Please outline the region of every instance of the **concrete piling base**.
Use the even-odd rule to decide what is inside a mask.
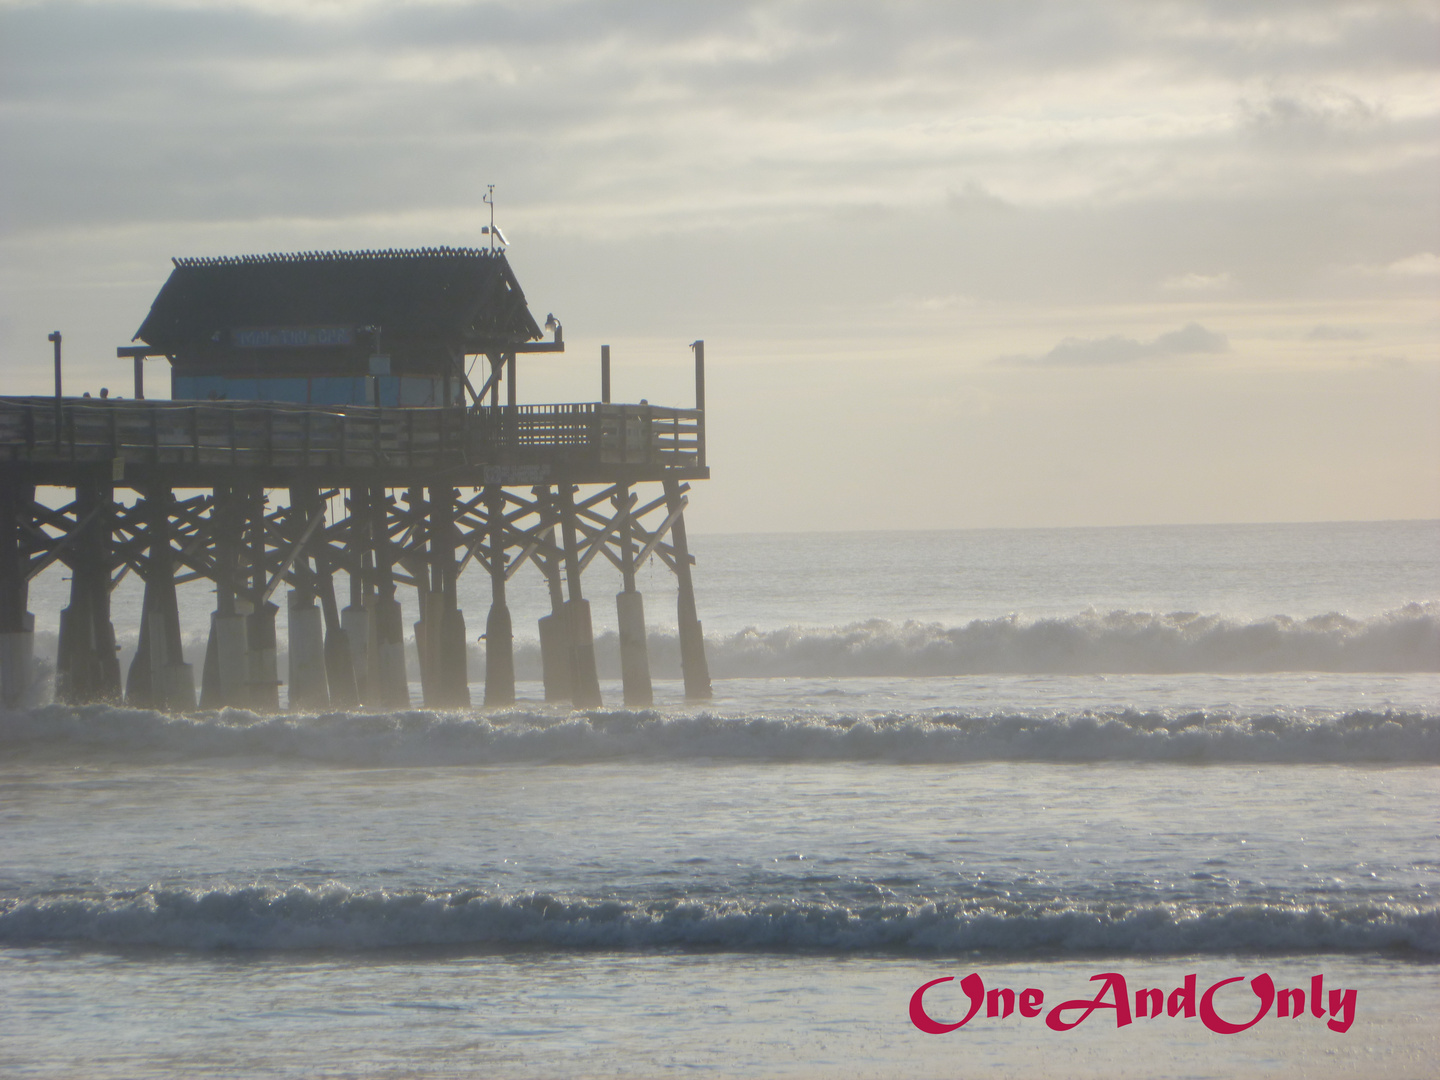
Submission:
[[[348,644],[358,699],[361,705],[368,706],[379,704],[376,641],[373,607],[349,605],[341,610],[340,619]]]
[[[703,628],[700,620],[692,618],[688,619],[682,617],[678,627],[679,642],[686,698],[693,700],[708,700],[712,695],[712,686],[704,646]]]
[[[163,702],[159,707],[167,711],[178,712],[194,711],[196,704],[196,688],[193,667],[190,663],[176,663],[167,666],[163,671],[153,674],[154,684],[162,688]]]
[[[573,696],[573,666],[570,648],[570,639],[563,607],[537,620],[541,652],[545,701],[553,703],[571,700]]]
[[[566,620],[570,643],[571,668],[573,679],[573,704],[578,708],[595,708],[603,704],[598,682],[590,607],[588,600],[580,599],[565,602]]]
[[[382,597],[376,600],[374,617],[376,665],[374,669],[375,677],[372,681],[375,704],[382,707],[401,708],[409,706],[410,701],[403,635],[402,605],[395,599]]]
[[[275,618],[279,606],[267,601],[260,610],[246,614],[248,694],[250,707],[263,712],[277,712],[279,683],[275,625]]]
[[[196,700],[193,666],[184,662],[180,655],[171,655],[172,651],[167,642],[168,635],[161,618],[153,618],[148,625],[148,657],[151,703],[154,708],[166,711],[194,711]]]
[[[493,602],[486,621],[486,662],[484,703],[488,708],[513,704],[515,700],[515,683],[512,623],[507,605]]]
[[[289,639],[288,662],[289,705],[290,711],[327,709],[330,703],[325,655],[322,615],[313,598],[293,590],[287,593],[287,610]]]
[[[442,613],[444,602],[443,592],[424,591],[421,600],[421,617],[411,626],[414,634],[419,662],[422,704],[430,708],[438,705],[438,682],[441,650],[439,646],[443,621]]]
[[[413,625],[420,661],[423,703],[428,707],[439,708],[470,707],[465,620],[462,611],[445,609],[443,593],[429,593],[424,617]]]
[[[32,682],[34,673],[34,636],[32,630],[0,633],[0,699],[7,708],[19,708],[30,700],[33,688]],[[26,612],[25,618],[33,627],[33,616]]]
[[[79,665],[74,654],[79,651],[75,639],[82,633],[81,620],[73,605],[62,608],[59,614],[55,683],[55,702],[83,703],[85,699],[84,677],[82,672],[75,670]]]
[[[77,604],[73,599],[71,605],[61,610],[57,654],[55,699],[77,704],[94,701],[113,700],[120,697],[120,677],[112,623],[83,602]]]
[[[446,611],[443,618],[437,685],[438,705],[447,708],[469,708],[471,702],[468,683],[468,656],[466,623],[462,610]]]
[[[622,591],[616,596],[624,704],[631,707],[650,707],[653,703],[653,687],[649,663],[643,596],[639,591]]]
[[[216,689],[219,707],[244,705],[249,677],[245,617],[241,615],[222,615],[212,614],[211,633],[216,649]]]
[[[337,625],[333,631],[324,633],[324,663],[328,684],[329,702],[332,709],[347,710],[356,708],[360,704],[351,648],[347,633]]]

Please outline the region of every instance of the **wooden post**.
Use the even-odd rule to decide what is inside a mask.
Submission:
[[[302,545],[293,565],[294,587],[287,592],[289,710],[323,710],[331,705],[323,617],[316,605],[318,577],[311,569],[310,544],[303,541],[309,522],[324,511],[314,486],[291,486],[290,491],[291,522]]]
[[[633,541],[633,523],[631,514],[633,499],[628,482],[617,485],[615,508],[620,517],[620,544],[622,564],[623,590],[616,596],[624,704],[633,707],[648,707],[653,704],[653,685],[649,666],[647,638],[642,594],[636,590],[636,553]]]
[[[62,414],[62,336],[59,330],[50,333],[47,339],[53,343],[54,383],[54,423],[55,427],[54,438],[55,452],[59,454],[61,446]]]
[[[696,410],[698,414],[696,426],[697,450],[697,464],[703,468],[706,462],[705,429],[705,373],[704,340],[696,340],[692,345],[695,360]]]
[[[601,403],[611,403],[611,366],[610,345],[601,345]]]
[[[418,617],[413,627],[420,678],[422,704],[433,707],[436,700],[435,677],[436,653],[432,648],[430,629],[432,625],[431,610],[439,605],[432,580],[432,568],[429,549],[433,531],[433,521],[429,516],[421,487],[410,486],[404,498],[411,524],[411,551],[408,562],[402,554],[402,564],[409,570],[414,581],[418,611]]]
[[[375,630],[378,685],[376,695],[376,704],[389,707],[406,707],[410,702],[404,647],[402,608],[397,598],[393,572],[395,557],[390,537],[390,501],[386,488],[373,486],[370,490],[370,532],[375,561],[376,586],[374,626]]]
[[[671,529],[672,543],[678,587],[677,611],[679,640],[686,698],[705,701],[713,695],[704,648],[703,629],[697,615],[690,566],[690,559],[681,503],[680,482],[667,478],[663,483],[670,514],[676,515]]]
[[[212,709],[246,704],[249,677],[245,617],[240,611],[239,596],[244,586],[239,578],[243,556],[244,496],[227,485],[213,488],[210,520],[215,544],[214,580],[216,591],[216,606],[213,614],[202,675],[201,708]]]
[[[157,486],[144,491],[144,507],[147,524],[148,554],[144,576],[145,585],[140,624],[140,639],[126,681],[125,701],[129,704],[167,710],[189,710],[195,707],[193,670],[184,661],[174,578],[174,553],[171,543],[171,518],[173,511],[173,496],[169,488]]]
[[[603,704],[598,682],[590,608],[581,591],[578,540],[573,485],[565,483],[558,486],[562,519],[568,599],[565,608],[570,645],[573,703],[577,708],[595,708]]]
[[[513,408],[518,404],[518,394],[516,374],[516,354],[512,352],[506,355],[506,373],[505,377],[507,386],[507,404]]]
[[[22,542],[22,525],[33,525],[34,487],[15,480],[12,475],[0,473],[0,701],[7,707],[18,707],[28,702],[33,682],[33,617],[28,611],[28,547]]]
[[[426,705],[445,708],[469,707],[468,669],[463,613],[458,610],[457,572],[455,553],[457,539],[454,521],[456,490],[447,485],[430,488],[430,521],[431,593],[424,619],[428,660],[432,665],[433,691],[426,699]]]
[[[703,411],[705,407],[705,377],[704,340],[696,340],[691,346],[694,353],[695,365],[695,394],[696,402],[695,407],[697,411]]]
[[[538,619],[545,701],[550,702],[568,701],[573,699],[573,682],[572,659],[561,575],[562,554],[558,545],[555,524],[558,519],[558,502],[550,487],[533,488],[543,518],[548,518],[549,526],[545,531],[547,555],[543,561],[545,575],[551,604],[551,614]]]
[[[266,501],[263,488],[256,486],[248,490],[246,499],[248,538],[247,550],[251,580],[249,608],[246,616],[248,703],[251,708],[270,713],[278,712],[279,686],[275,621],[278,606],[265,597],[267,578]]]
[[[378,677],[375,625],[374,543],[371,525],[370,488],[354,487],[349,490],[349,536],[347,542],[349,602],[339,615],[350,653],[350,664],[357,704],[372,705],[377,704]]]
[[[77,527],[80,531],[66,560],[71,570],[71,594],[69,606],[60,612],[60,631],[56,675],[56,699],[70,704],[120,699],[120,675],[110,608],[113,519],[113,489],[108,482],[88,480],[76,486]]]
[[[506,600],[505,501],[503,487],[496,485],[485,488],[490,547],[489,555],[492,602],[486,624],[486,677],[484,702],[487,707],[510,705],[515,701],[515,683],[512,623]]]

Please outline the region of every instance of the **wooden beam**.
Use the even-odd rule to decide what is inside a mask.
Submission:
[[[325,513],[323,505],[311,518],[303,534],[294,544],[279,570],[270,580],[262,592],[256,605],[257,609],[269,601],[270,597],[289,571],[314,532],[324,520]]]
[[[681,515],[688,504],[688,499],[682,495],[677,506],[666,518],[662,524],[650,537],[649,541],[636,558],[637,567],[644,562],[659,545],[664,536],[672,527],[674,523]]]
[[[79,522],[44,556],[27,571],[26,580],[31,580],[55,561],[68,548],[77,540],[86,528],[104,510],[104,502],[93,508],[83,520]]]

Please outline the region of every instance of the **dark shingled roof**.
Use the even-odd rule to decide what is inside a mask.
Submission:
[[[169,355],[213,343],[215,334],[243,327],[315,326],[320,325],[381,326],[385,342],[437,340],[462,341],[479,351],[542,336],[503,252],[445,247],[413,250],[330,252],[174,260],[174,268],[135,338]]]

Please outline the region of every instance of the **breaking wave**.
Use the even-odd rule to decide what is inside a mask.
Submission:
[[[728,717],[705,713],[668,716],[654,711],[592,711],[566,714],[519,709],[489,715],[419,711],[262,717],[239,709],[185,717],[132,708],[54,705],[0,714],[0,751],[71,757],[88,754],[194,760],[272,758],[361,766],[437,766],[624,761],[674,761],[963,763],[981,761],[1095,762],[1102,761],[1440,764],[1440,714],[1355,711],[1328,717],[1088,710],[1069,714],[936,712],[857,716],[773,715]]]
[[[712,672],[721,677],[794,676],[920,676],[986,674],[1092,674],[1247,673],[1294,671],[1353,672],[1440,672],[1440,604],[1430,600],[1364,620],[1333,613],[1301,619],[1280,614],[1249,623],[1214,614],[1089,611],[1064,618],[1024,619],[1017,616],[978,620],[956,627],[916,622],[895,623],[876,619],[830,629],[750,630],[706,641]],[[670,643],[652,643],[652,651],[669,655]]]
[[[952,955],[975,951],[1010,953],[1202,954],[1235,951],[1403,951],[1440,954],[1440,910],[1401,904],[1265,905],[1089,907],[1063,903],[896,903],[850,906],[792,900],[766,903],[673,900],[642,904],[613,900],[568,899],[541,894],[505,897],[472,892],[354,891],[338,884],[313,889],[297,885],[284,890],[255,886],[200,890],[155,887],[97,898],[51,897],[9,902],[0,907],[0,942],[12,945],[47,943],[199,949],[372,949],[431,946],[497,950],[523,948],[632,950],[680,948],[743,952],[806,950]]]

